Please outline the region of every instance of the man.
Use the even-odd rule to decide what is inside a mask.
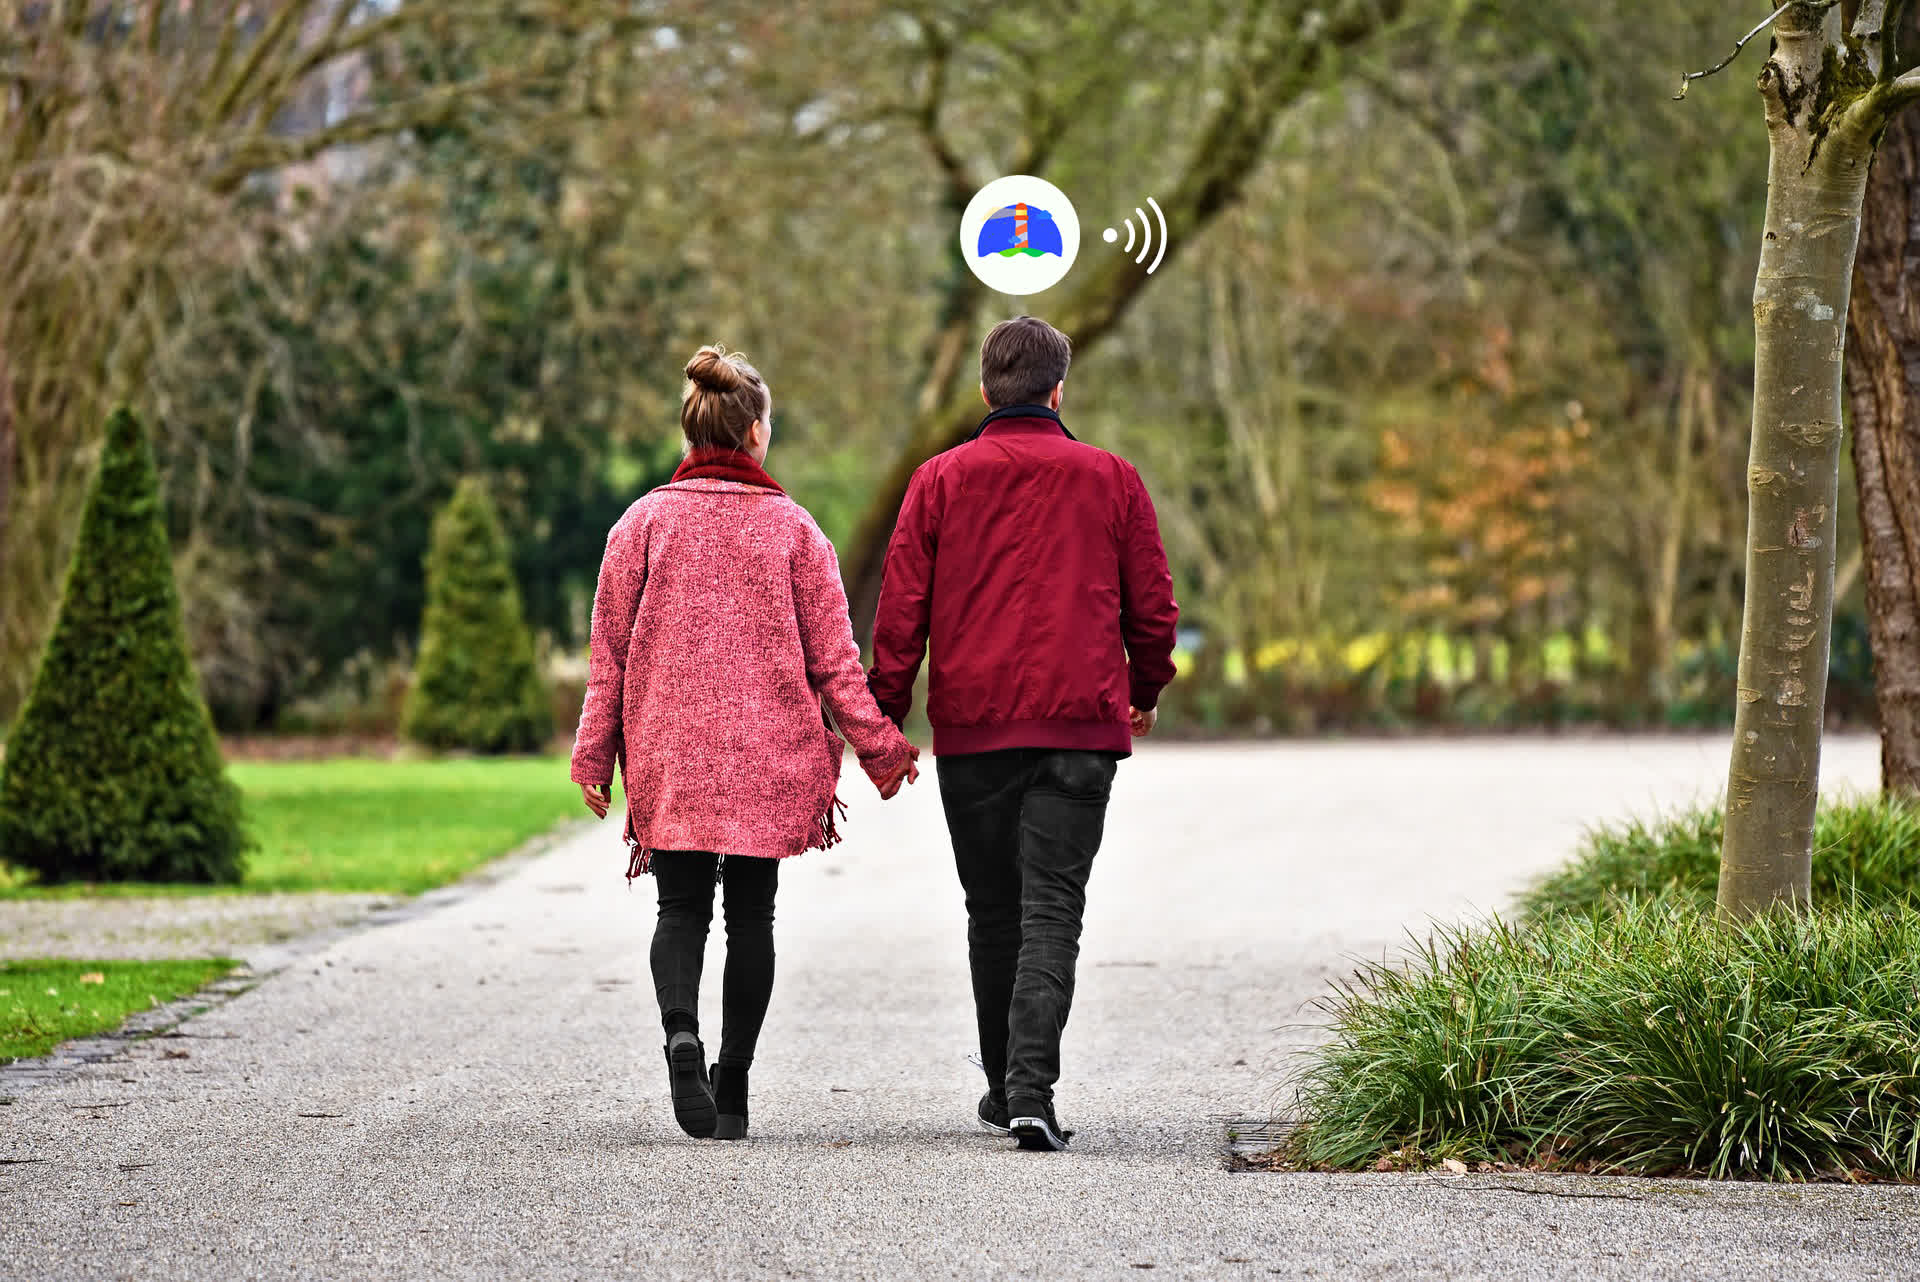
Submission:
[[[1118,761],[1131,754],[1131,738],[1151,733],[1159,693],[1171,679],[1177,606],[1153,507],[1136,469],[1112,454],[1076,441],[1059,418],[1072,348],[1065,334],[1026,315],[995,326],[981,348],[981,391],[990,411],[971,440],[925,463],[913,476],[887,555],[869,681],[881,709],[898,724],[909,713],[916,674],[931,640],[929,704],[940,788],[969,916],[969,949],[982,1059],[990,1086],[978,1109],[983,1124],[1033,1150],[1063,1150],[1071,1133],[1059,1126],[1053,1106],[1061,1036],[1071,1004],[1087,886]]]

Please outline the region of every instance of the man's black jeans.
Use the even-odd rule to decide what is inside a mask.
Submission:
[[[982,1059],[991,1087],[1013,1099],[1051,1104],[1053,1087],[1060,1075],[1060,1040],[1071,1006],[1088,879],[1101,839],[1118,757],[1114,753],[1037,749],[1015,749],[937,759],[940,789],[968,911],[970,960]]]

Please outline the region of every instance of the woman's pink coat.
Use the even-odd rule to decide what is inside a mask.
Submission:
[[[776,490],[711,479],[687,479],[658,488],[634,503],[610,533],[594,603],[589,678],[570,771],[575,783],[608,785],[619,762],[628,804],[627,837],[640,869],[651,850],[680,850],[781,858],[830,844],[842,742],[822,721],[822,703],[875,782],[888,778],[907,761],[911,747],[869,694],[833,548],[805,509]]]

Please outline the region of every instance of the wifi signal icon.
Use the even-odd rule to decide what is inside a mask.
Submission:
[[[1125,220],[1126,241],[1122,252],[1133,253],[1137,238],[1140,245],[1135,263],[1145,263],[1149,254],[1153,252],[1153,261],[1146,269],[1150,276],[1159,266],[1165,255],[1168,239],[1168,232],[1164,214],[1153,197],[1149,196],[1146,201],[1158,222],[1157,252],[1153,225],[1145,212],[1136,206],[1134,211],[1140,222],[1138,238],[1132,218]],[[1118,241],[1120,232],[1109,226],[1103,233],[1103,238],[1109,245]]]

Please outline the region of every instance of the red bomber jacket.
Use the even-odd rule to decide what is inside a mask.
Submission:
[[[1014,748],[1057,748],[1130,753],[1129,707],[1151,710],[1176,671],[1172,661],[1178,610],[1153,505],[1137,470],[1123,459],[1072,438],[1054,412],[1038,405],[997,410],[970,441],[930,459],[914,473],[889,547],[877,616],[869,684],[882,711],[898,725],[905,720],[922,657],[931,650],[928,711],[937,755],[960,755]]]

